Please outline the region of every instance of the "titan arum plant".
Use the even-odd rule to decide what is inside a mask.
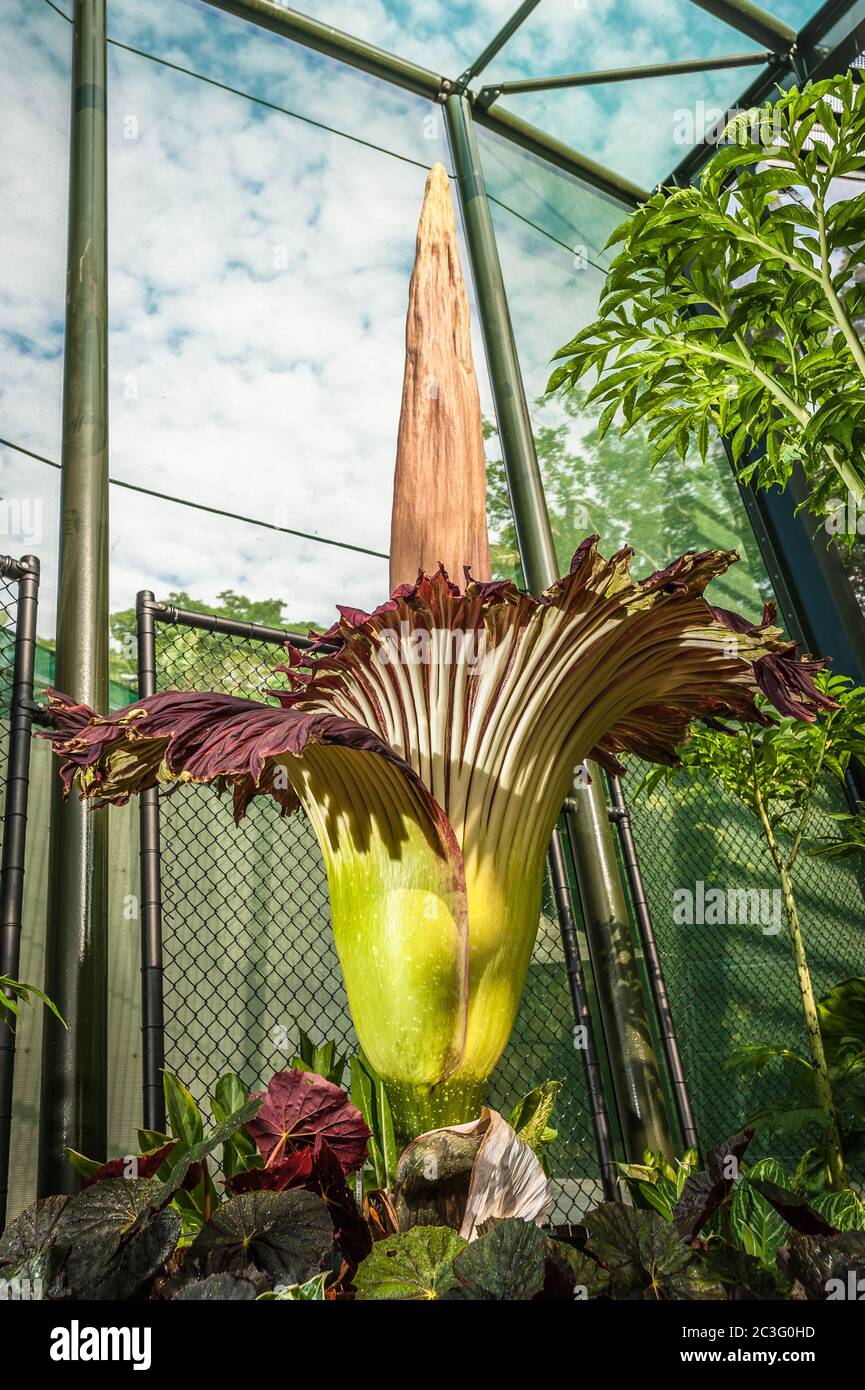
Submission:
[[[64,786],[99,805],[121,803],[146,788],[193,781],[231,789],[238,818],[257,794],[275,798],[285,814],[302,806],[316,831],[327,870],[334,935],[353,1020],[364,1052],[385,1081],[399,1138],[477,1117],[490,1076],[511,1035],[538,927],[545,852],[576,767],[589,758],[615,771],[624,752],[669,764],[694,719],[766,721],[754,700],[762,691],[782,714],[809,721],[831,702],[812,682],[820,663],[801,658],[771,620],[751,626],[706,601],[705,587],[737,558],[734,552],[687,553],[639,582],[630,576],[628,548],[604,560],[591,536],[578,547],[568,573],[537,599],[489,576],[480,406],[471,355],[469,311],[460,269],[447,177],[440,165],[428,177],[409,296],[406,361],[392,520],[391,597],[370,613],[342,606],[337,624],[310,650],[289,649],[276,705],[214,693],[160,693],[106,717],[51,691]]]

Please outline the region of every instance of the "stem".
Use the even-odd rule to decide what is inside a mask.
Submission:
[[[734,339],[741,352],[740,356],[693,342],[680,335],[672,335],[664,339],[661,335],[645,332],[641,339],[662,346],[667,357],[674,355],[673,343],[678,343],[682,351],[680,355],[691,354],[726,363],[743,371],[751,373],[775,399],[805,429],[810,422],[811,414],[781,387],[775,378],[764,370],[749,351],[746,343],[740,334],[735,334]],[[861,501],[865,491],[862,483],[845,460],[839,456],[835,446],[827,446],[825,450],[828,460],[857,502]],[[718,305],[711,305],[718,310]]]
[[[826,1158],[833,1190],[842,1190],[846,1185],[843,1152],[836,1119],[831,1088],[819,1024],[819,1018],[796,905],[791,877],[784,862],[777,861],[782,885],[789,934],[792,946],[809,1047],[814,1069],[814,1086],[818,1106],[828,1118],[825,1136]]]
[[[835,319],[848,345],[860,372],[865,376],[865,351],[840,299],[834,287],[829,259],[824,210],[820,200],[815,199],[815,209],[818,221],[821,258],[821,283]]]
[[[861,480],[852,470],[851,466],[840,454],[836,444],[824,444],[823,447],[830,464],[836,469],[845,485],[857,503],[860,503],[865,495],[865,489]]]
[[[825,1151],[832,1189],[838,1191],[846,1186],[843,1152],[837,1122],[815,999],[789,866],[785,861],[771,826],[759,787],[752,737],[749,733],[754,780],[755,801],[769,849],[781,882],[788,932],[792,948],[809,1049],[813,1065],[815,1095],[818,1107],[826,1115]],[[796,849],[802,838],[797,835]]]
[[[798,826],[793,839],[786,866],[789,872],[792,868],[798,855],[807,824],[809,820],[814,795],[819,777],[821,773],[829,738],[829,721],[823,728],[823,736],[819,754],[813,772],[810,786],[804,800]]]
[[[383,1079],[391,1110],[397,1144],[399,1151],[420,1134],[435,1129],[467,1122],[478,1118],[483,1108],[487,1079],[469,1078],[451,1079],[436,1086],[423,1085]]]
[[[745,357],[749,368],[755,377],[794,417],[801,426],[806,427],[810,421],[811,416],[807,409],[802,406],[781,387],[774,378],[761,367],[749,351],[746,343],[740,334],[734,333],[734,339]]]

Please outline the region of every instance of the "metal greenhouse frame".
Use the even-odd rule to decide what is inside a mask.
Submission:
[[[482,85],[484,70],[536,8],[539,0],[525,0],[462,74],[446,77],[269,0],[207,0],[213,7],[443,106],[523,571],[529,588],[538,593],[557,577],[553,542],[476,134],[479,125],[628,208],[647,198],[649,192],[512,113],[501,101],[510,94],[663,77],[753,64],[760,68],[738,105],[754,105],[781,83],[831,71],[834,57],[820,41],[852,8],[855,0],[829,0],[799,33],[748,0],[690,0],[730,28],[759,42],[762,51],[714,58]],[[106,0],[75,0],[72,78],[67,303],[62,431],[61,539],[56,683],[99,709],[107,705],[108,559],[108,328],[106,104]],[[76,1180],[63,1157],[64,1147],[101,1155],[106,1149],[106,844],[104,824],[76,802],[63,806],[57,790],[53,804],[45,988],[71,1026],[67,1032],[53,1018],[45,1018],[38,1191],[67,1192]],[[598,774],[576,789],[564,812],[575,863],[585,929],[597,976],[600,1008],[627,1153],[639,1158],[646,1147],[665,1148],[671,1129],[657,1060],[651,1047],[637,1051],[626,1042],[628,1019],[650,1031],[634,954],[607,950],[610,925],[629,921],[602,776]],[[789,629],[809,642],[832,628],[835,657],[855,674],[857,652],[837,620],[826,581],[801,536],[790,499],[765,500],[744,498],[770,576],[776,585]],[[670,1019],[662,1032],[682,1133],[692,1141],[694,1131]],[[713,151],[710,138],[690,151],[664,182],[688,182]],[[659,963],[645,937],[656,1002],[665,998]],[[846,67],[861,38],[860,27],[836,50]],[[628,826],[620,789],[613,788],[613,821]]]

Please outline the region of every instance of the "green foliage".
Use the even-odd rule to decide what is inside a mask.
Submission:
[[[641,783],[641,790],[651,789],[662,781],[706,773],[728,794],[736,798],[759,822],[770,860],[779,878],[810,1056],[808,1061],[793,1050],[761,1044],[738,1050],[731,1065],[742,1072],[760,1070],[772,1060],[785,1057],[799,1067],[791,1092],[753,1117],[751,1122],[794,1133],[811,1124],[821,1130],[817,1148],[804,1156],[814,1182],[828,1181],[837,1189],[845,1184],[840,1126],[847,1118],[847,1143],[860,1147],[859,1113],[865,1111],[865,1096],[861,1095],[865,1061],[854,1054],[840,1067],[826,1063],[792,873],[809,828],[815,798],[825,773],[843,782],[851,758],[865,756],[865,688],[853,686],[847,678],[821,672],[817,674],[817,684],[837,705],[810,724],[780,716],[764,702],[760,708],[768,724],[764,728],[747,726],[740,730],[696,729],[681,751],[677,767],[653,769]]]
[[[802,1155],[793,1185],[814,1192],[821,1192],[831,1181],[824,1150],[825,1134],[830,1119],[819,1103],[816,1072],[812,1059],[790,1048],[758,1044],[738,1048],[727,1060],[725,1068],[728,1072],[753,1073],[772,1067],[785,1087],[776,1098],[749,1116],[748,1124],[760,1130],[797,1137],[816,1131],[817,1142]],[[841,1052],[827,1048],[828,1078],[845,1151],[848,1158],[865,1151],[865,1049],[859,1043]]]
[[[301,1029],[299,1033],[299,1053],[292,1058],[290,1064],[292,1068],[316,1074],[336,1085],[341,1087],[348,1054],[337,1055],[337,1043],[332,1040],[319,1046]]]
[[[236,1196],[224,1202],[202,1228],[190,1250],[190,1258],[201,1260],[214,1272],[240,1274],[251,1264],[276,1282],[289,1285],[302,1284],[316,1276],[333,1240],[333,1228],[326,1204],[318,1194],[295,1189],[283,1192],[258,1191]]]
[[[243,1127],[239,1127],[225,1141],[222,1154],[222,1168],[226,1178],[260,1165],[261,1161],[254,1142]],[[218,1080],[210,1100],[211,1111],[216,1122],[222,1124],[229,1120],[231,1115],[242,1110],[247,1100],[247,1091],[239,1077],[232,1073],[227,1073]]]
[[[775,1268],[777,1250],[787,1240],[788,1224],[752,1184],[742,1181],[735,1185],[730,1204],[731,1227],[736,1246],[768,1268]],[[771,1181],[782,1187],[789,1186],[787,1176],[781,1164],[776,1159],[766,1158],[755,1163],[748,1170],[749,1177]]]
[[[0,1239],[0,1280],[28,1281],[37,1298],[174,1299],[185,1301],[322,1301],[355,1297],[364,1301],[580,1301],[601,1297],[629,1301],[788,1298],[794,1278],[821,1298],[831,1277],[844,1281],[865,1250],[865,1205],[850,1188],[808,1201],[773,1159],[739,1169],[751,1133],[744,1130],[707,1154],[705,1172],[692,1151],[674,1165],[649,1152],[643,1165],[622,1166],[634,1194],[653,1193],[649,1206],[604,1202],[566,1235],[546,1233],[531,1220],[491,1218],[469,1242],[453,1226],[412,1224],[385,1236],[382,1216],[396,1224],[401,1218],[391,1202],[357,1209],[337,1164],[320,1187],[300,1158],[313,1152],[311,1144],[269,1166],[243,1169],[241,1187],[206,1212],[193,1240],[183,1234],[181,1214],[191,1190],[202,1190],[196,1170],[245,1126],[253,1131],[262,1096],[244,1102],[209,1132],[190,1092],[169,1073],[165,1093],[174,1138],[142,1130],[152,1163],[141,1176],[127,1175],[125,1158],[100,1165],[71,1154],[90,1183],[79,1195],[42,1198],[12,1221]],[[522,1099],[513,1112],[525,1132],[543,1135],[556,1092],[553,1082]],[[243,1099],[242,1083],[230,1073],[216,1086],[215,1115]],[[507,1184],[501,1171],[490,1178],[495,1189]]]
[[[817,687],[841,705],[838,709],[826,711],[813,724],[779,716],[765,700],[760,709],[769,722],[765,728],[748,727],[732,731],[695,728],[680,752],[679,766],[652,768],[640,784],[640,791],[650,791],[660,783],[706,772],[726,793],[736,798],[757,819],[763,809],[773,834],[797,847],[807,831],[814,797],[822,775],[827,771],[842,781],[852,757],[865,757],[865,687],[855,687],[847,677],[821,672],[816,678]]]
[[[542,1293],[545,1277],[545,1240],[539,1228],[531,1222],[512,1218],[490,1222],[479,1237],[456,1254],[452,1266],[454,1282],[444,1293],[448,1301],[527,1301]]]
[[[164,1092],[170,1133],[173,1138],[181,1142],[188,1148],[200,1142],[204,1132],[203,1117],[191,1094],[178,1078],[166,1070],[163,1075]]]
[[[820,1028],[828,1061],[839,1062],[852,1055],[865,1054],[865,976],[854,976],[839,982],[818,1002]]]
[[[853,1189],[846,1189],[839,1192],[829,1192],[816,1195],[811,1200],[812,1205],[828,1223],[840,1231],[861,1230],[865,1227],[865,1203]]]
[[[361,1113],[372,1134],[368,1147],[368,1161],[371,1183],[375,1188],[392,1188],[394,1183],[398,1154],[390,1105],[383,1082],[363,1051],[359,1052],[350,1059],[351,1101]]]
[[[172,1151],[169,1171],[165,1179],[159,1200],[166,1203],[179,1193],[193,1166],[207,1159],[244,1125],[256,1115],[262,1104],[262,1096],[256,1096],[246,1101],[242,1107],[218,1125],[195,1144],[178,1152]],[[205,1183],[210,1182],[205,1164]]]
[[[55,1235],[56,1243],[69,1249],[65,1275],[69,1288],[80,1298],[128,1298],[160,1268],[175,1249],[182,1223],[177,1212],[164,1210],[156,1200],[160,1185],[156,1179],[111,1178],[88,1188],[66,1207],[57,1224]]]
[[[513,1108],[508,1121],[517,1134],[531,1147],[540,1160],[545,1171],[549,1177],[547,1153],[549,1146],[557,1137],[558,1131],[549,1125],[562,1083],[557,1080],[549,1080],[522,1097]]]
[[[438,1299],[454,1284],[453,1259],[468,1243],[449,1227],[416,1226],[411,1229],[378,1241],[370,1254],[359,1266],[354,1281],[358,1300],[397,1300],[422,1301]]]
[[[647,1300],[662,1300],[721,1296],[721,1288],[705,1277],[701,1260],[681,1238],[675,1226],[665,1221],[657,1212],[628,1207],[621,1203],[607,1202],[598,1207],[585,1218],[588,1249],[610,1273],[610,1293],[613,1297]]]
[[[865,861],[865,806],[859,802],[855,813],[830,813],[830,819],[835,823],[839,834],[823,838],[810,848],[810,855],[840,860],[853,860],[859,862]]]
[[[591,373],[598,375],[587,399],[602,407],[602,434],[621,411],[625,430],[647,423],[654,463],[673,450],[684,461],[692,440],[705,458],[713,429],[728,439],[743,481],[754,477],[762,487],[786,483],[797,460],[802,465],[810,487],[809,507],[821,514],[842,488],[862,497],[865,436],[865,356],[855,325],[865,303],[865,289],[857,274],[865,256],[865,193],[837,202],[838,180],[862,166],[865,155],[865,90],[848,75],[784,92],[776,103],[738,117],[703,172],[699,186],[658,191],[615,232],[609,242],[622,248],[611,266],[600,301],[599,317],[555,354],[564,361],[552,375],[547,390],[572,386]]]
[[[0,1021],[8,1021],[11,1017],[21,1018],[20,1006],[22,1002],[32,1006],[34,999],[42,1002],[66,1028],[67,1026],[54,1003],[44,992],[33,985],[15,980],[8,976],[0,975]]]
[[[688,1179],[698,1166],[698,1155],[696,1149],[688,1149],[681,1159],[675,1159],[673,1164],[669,1163],[662,1153],[646,1150],[642,1164],[618,1163],[618,1168],[625,1180],[636,1205],[656,1209],[665,1220],[672,1221],[674,1213]]]

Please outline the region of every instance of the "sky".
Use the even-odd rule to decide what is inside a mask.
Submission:
[[[112,478],[380,553],[387,550],[391,484],[403,366],[404,319],[418,214],[428,165],[448,158],[440,109],[192,0],[109,0],[109,281],[110,465]],[[5,118],[0,124],[0,438],[59,462],[71,25],[43,0],[2,0],[0,26]],[[114,487],[111,493],[111,606],[128,607],[138,589],[184,590],[209,603],[224,589],[283,600],[285,620],[329,622],[336,601],[371,607],[386,595],[386,560],[220,518]],[[481,141],[519,347],[530,395],[541,393],[553,351],[591,317],[602,282],[603,246],[622,209],[481,131]],[[684,0],[545,0],[489,71],[490,78],[736,51],[754,46]],[[601,92],[557,94],[554,118],[541,98],[514,99],[514,109],[632,177],[658,178],[676,157],[659,88],[653,120],[646,83]],[[513,0],[408,5],[376,0],[309,0],[306,12],[454,76],[511,12]],[[41,555],[44,573],[42,630],[50,630],[56,587],[58,471],[0,444],[0,549]],[[478,335],[475,353],[484,411],[493,413]],[[725,74],[725,100],[744,85],[738,70]],[[264,106],[214,85],[224,83],[295,114]],[[790,19],[800,0],[782,0],[778,12]]]

